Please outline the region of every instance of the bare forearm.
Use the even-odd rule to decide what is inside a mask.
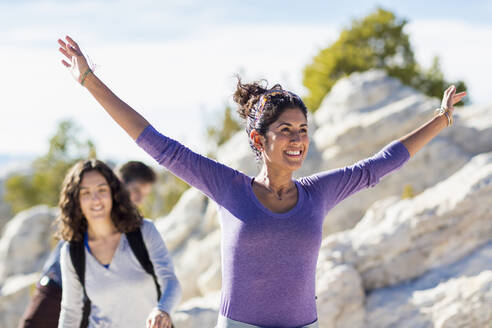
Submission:
[[[102,106],[111,117],[135,140],[149,124],[147,120],[132,108],[120,99],[95,75],[91,73],[87,77],[84,82],[84,85],[93,96]]]
[[[443,129],[447,127],[448,122],[446,116],[441,115],[435,117],[420,127],[399,139],[405,146],[409,152],[412,157],[415,154],[423,147],[442,131]]]

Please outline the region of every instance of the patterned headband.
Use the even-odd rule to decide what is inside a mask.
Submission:
[[[298,99],[302,99],[300,97],[295,94],[291,92],[286,90],[282,90],[274,89],[275,90],[270,90],[261,95],[260,99],[257,102],[254,107],[255,109],[254,123],[254,127],[257,127],[257,123],[261,117],[266,103],[269,101],[272,96],[286,94]]]

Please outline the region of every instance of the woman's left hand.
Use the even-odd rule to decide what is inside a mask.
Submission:
[[[171,328],[172,326],[171,318],[170,318],[169,314],[163,311],[156,308],[152,310],[152,311],[149,315],[146,321],[146,328]]]
[[[465,95],[466,97],[466,92],[461,92],[457,94],[456,93],[456,87],[452,84],[444,93],[443,99],[442,100],[441,107],[445,109],[449,109],[450,113],[452,114],[454,110],[454,104],[458,103]]]

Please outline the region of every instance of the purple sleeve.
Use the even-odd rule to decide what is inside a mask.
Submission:
[[[216,202],[221,205],[226,197],[231,194],[235,186],[241,179],[241,173],[231,168],[206,157],[196,153],[174,140],[161,134],[150,125],[148,125],[135,141],[142,148],[160,164],[166,168],[175,175],[201,191]]]
[[[307,178],[307,183],[311,185],[320,196],[325,204],[325,209],[328,210],[346,198],[360,190],[375,186],[385,175],[402,167],[409,159],[410,155],[406,147],[398,140],[394,140],[374,155],[368,158],[361,160],[350,166],[322,172]]]

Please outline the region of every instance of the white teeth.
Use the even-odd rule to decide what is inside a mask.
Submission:
[[[102,210],[103,207],[101,206],[97,208],[93,208],[91,209],[95,211]]]
[[[293,155],[295,156],[300,155],[301,151],[287,151],[285,152],[289,155]]]

